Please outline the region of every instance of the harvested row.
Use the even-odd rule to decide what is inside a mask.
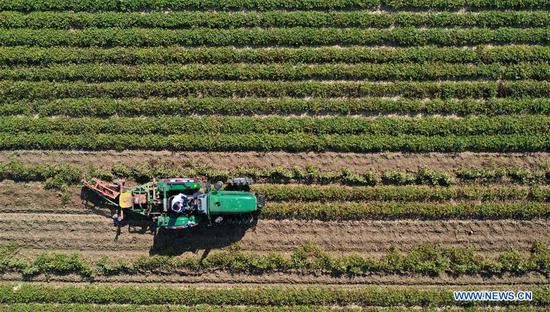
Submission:
[[[306,242],[315,244],[327,252],[370,253],[374,255],[388,251],[394,245],[405,251],[419,245],[430,244],[445,247],[457,247],[472,246],[482,254],[508,251],[512,249],[522,252],[532,250],[535,241],[550,245],[550,238],[546,235],[550,222],[546,219],[520,220],[413,220],[409,219],[391,220],[320,221],[316,220],[270,220],[260,218],[252,229],[248,226],[222,225],[215,227],[199,227],[181,236],[181,232],[164,232],[153,235],[150,222],[135,220],[130,227],[123,227],[120,232],[114,225],[108,209],[86,207],[76,199],[76,207],[81,208],[82,214],[60,214],[50,211],[44,213],[32,212],[32,209],[21,213],[0,213],[0,224],[11,230],[0,233],[0,240],[5,243],[12,242],[24,249],[70,251],[79,250],[83,253],[95,255],[130,252],[134,255],[146,255],[170,252],[178,254],[227,247],[237,242],[242,251],[269,252],[291,252]],[[55,195],[40,190],[38,193],[55,200]],[[64,204],[60,204],[58,199],[57,207],[62,208]]]
[[[341,82],[299,81],[295,82],[283,81],[203,81],[119,82],[92,83],[74,82],[20,82],[0,81],[0,100],[45,99],[50,99],[84,97],[165,97],[180,96],[213,97],[319,97],[323,98],[344,97],[352,98],[365,97],[378,97],[429,98],[482,98],[505,97],[519,98],[534,97],[538,98],[545,97],[550,87],[550,81],[540,81],[522,80],[515,81],[429,82]]]
[[[290,48],[274,47],[264,48],[204,47],[190,48],[169,46],[171,47],[130,48],[132,47],[93,48],[50,47],[46,48],[24,46],[6,47],[0,47],[0,64],[5,65],[28,64],[85,63],[98,62],[125,64],[136,64],[159,63],[165,64],[210,63],[215,64],[238,63],[372,63],[440,62],[455,63],[500,63],[541,62],[550,61],[550,47],[545,46],[507,45],[505,46],[478,46],[473,48],[455,47],[410,47],[406,48],[364,47],[312,47]]]
[[[499,1],[483,0],[456,0],[451,2],[443,0],[422,0],[413,2],[400,0],[341,0],[331,1],[317,0],[301,1],[286,0],[274,2],[265,0],[231,0],[221,3],[215,0],[200,1],[186,0],[141,0],[128,3],[120,1],[100,0],[83,0],[76,2],[68,0],[50,0],[38,2],[31,0],[22,0],[18,1],[2,0],[0,4],[0,10],[29,11],[61,11],[65,10],[76,11],[154,11],[187,10],[255,10],[261,11],[272,10],[341,10],[364,9],[377,9],[381,6],[392,10],[399,9],[432,9],[453,11],[467,7],[471,10],[494,9],[520,10],[525,9],[545,9],[550,7],[545,0],[532,0],[528,1],[514,0]]]
[[[156,81],[197,80],[237,80],[241,81],[254,80],[382,80],[390,81],[399,80],[493,80],[501,79],[512,80],[530,79],[535,80],[550,80],[550,66],[548,62],[542,63],[523,63],[507,65],[495,64],[480,65],[464,64],[434,63],[412,64],[372,64],[350,65],[346,64],[314,65],[276,65],[242,64],[207,65],[192,64],[188,65],[158,65],[154,64],[135,66],[96,64],[74,65],[55,65],[47,67],[28,67],[0,68],[0,80],[53,81],[75,81],[98,82],[121,81]]]
[[[62,12],[32,12],[28,14],[6,11],[0,13],[0,28],[17,28],[38,29],[43,28],[66,29],[74,29],[90,27],[101,28],[115,27],[120,28],[160,28],[177,29],[203,27],[210,28],[273,27],[324,27],[347,28],[351,27],[368,28],[409,27],[475,27],[488,28],[511,27],[543,27],[550,22],[550,13],[542,11],[534,12],[527,11],[464,13],[412,13],[408,12],[386,13],[375,13],[367,11],[337,12],[304,11],[290,12],[279,11],[273,12],[169,12],[142,14],[144,13],[118,13],[114,12],[94,13]]]
[[[385,135],[397,136],[408,135],[438,136],[510,135],[515,134],[528,135],[545,134],[550,132],[550,116],[522,116],[468,117],[459,119],[440,117],[409,118],[393,117],[366,118],[360,117],[284,117],[276,116],[254,117],[205,116],[175,117],[164,116],[155,118],[143,117],[138,118],[114,117],[106,119],[92,118],[70,118],[64,117],[48,118],[0,117],[0,133],[62,133],[66,135],[91,134],[169,135],[179,135],[215,133],[241,135],[248,134],[286,134],[301,133],[319,135],[333,134],[368,135],[380,136]]]
[[[4,150],[29,149],[48,150],[122,150],[131,149],[154,150],[218,152],[250,151],[325,152],[338,152],[347,153],[352,152],[363,153],[400,151],[401,152],[462,152],[466,151],[489,152],[541,152],[550,151],[550,137],[544,134],[536,135],[453,136],[429,136],[407,135],[394,136],[384,135],[312,135],[300,133],[283,135],[279,134],[257,134],[235,135],[221,134],[199,135],[131,135],[97,134],[67,135],[59,133],[43,134],[16,134],[0,133],[0,148]]]
[[[466,302],[455,301],[452,295],[453,287],[438,287],[426,289],[414,287],[405,288],[379,287],[344,288],[306,287],[302,288],[284,287],[254,288],[214,288],[206,289],[188,288],[129,286],[49,286],[37,284],[26,284],[18,286],[17,292],[12,290],[15,285],[7,283],[0,286],[0,291],[5,295],[0,299],[3,304],[26,303],[70,303],[123,304],[177,304],[194,305],[201,304],[234,305],[283,306],[305,305],[358,306],[391,306],[395,305],[408,306],[455,306],[488,305],[488,302],[474,304]],[[540,306],[548,306],[549,289],[543,287],[530,287],[520,289],[533,291],[533,300],[529,305]],[[514,301],[489,302],[491,306],[522,306]]]
[[[156,117],[166,115],[176,116],[203,115],[265,115],[269,114],[288,115],[300,115],[304,114],[313,115],[371,115],[378,114],[429,115],[433,114],[467,116],[471,115],[484,116],[493,116],[519,114],[534,115],[550,115],[550,99],[546,98],[492,99],[483,100],[471,99],[433,99],[429,100],[370,98],[350,99],[329,98],[325,99],[313,98],[309,99],[287,98],[222,98],[218,97],[157,98],[153,97],[144,99],[138,98],[115,99],[105,98],[70,98],[50,100],[30,100],[25,101],[9,100],[0,100],[0,116],[23,115],[27,116],[108,117],[113,116],[130,117],[145,116]]]
[[[45,29],[36,30],[26,29],[0,29],[0,46],[7,46],[25,45],[43,47],[63,46],[86,47],[108,47],[119,46],[136,47],[182,45],[187,46],[256,46],[261,47],[276,45],[286,46],[353,45],[384,45],[407,46],[435,45],[440,46],[457,46],[487,44],[548,44],[550,39],[546,28],[500,28],[493,30],[482,28],[456,29],[448,29],[434,28],[430,29],[408,28],[396,28],[383,30],[344,28],[282,28],[260,29],[256,28],[216,29],[202,28],[179,30],[155,29],[123,29],[115,28],[97,29],[91,28],[73,31]]]

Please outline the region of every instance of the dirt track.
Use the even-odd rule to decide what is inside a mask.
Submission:
[[[75,215],[32,213],[1,213],[0,218],[0,227],[11,230],[0,233],[0,242],[13,241],[25,248],[42,249],[106,251],[130,251],[145,254],[152,252],[160,252],[171,246],[176,246],[173,251],[177,253],[226,247],[237,241],[244,250],[251,251],[290,251],[304,242],[313,242],[330,252],[383,252],[394,244],[405,250],[416,244],[441,244],[447,246],[474,245],[479,251],[490,252],[509,250],[512,246],[519,250],[528,250],[535,239],[550,243],[547,233],[550,221],[546,220],[519,221],[515,220],[482,221],[478,220],[423,221],[417,220],[328,222],[310,221],[286,221],[260,220],[254,229],[231,226],[197,229],[184,233],[176,232],[162,233],[155,236],[140,226],[123,228],[118,236],[112,222],[108,217],[90,214]]]
[[[470,152],[458,153],[430,153],[422,154],[388,153],[359,154],[355,153],[297,153],[275,152],[268,153],[250,152],[237,152],[231,153],[207,152],[131,151],[118,152],[114,151],[89,152],[78,151],[0,151],[0,162],[15,160],[25,163],[39,164],[50,163],[71,163],[84,168],[91,164],[97,166],[110,167],[114,164],[123,164],[130,165],[160,162],[169,162],[181,167],[186,164],[203,165],[217,169],[230,169],[238,167],[256,167],[260,168],[277,166],[288,167],[312,165],[327,170],[340,170],[345,167],[355,171],[380,170],[415,170],[421,167],[428,167],[436,170],[449,171],[460,167],[467,168],[487,166],[535,167],[549,164],[550,158],[550,153],[474,153]]]

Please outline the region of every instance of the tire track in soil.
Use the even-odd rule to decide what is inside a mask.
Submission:
[[[521,251],[529,250],[536,239],[550,245],[550,236],[548,232],[550,220],[396,220],[390,221],[378,220],[335,222],[287,220],[259,220],[255,228],[247,228],[240,226],[223,226],[196,228],[183,232],[162,232],[154,236],[142,223],[131,227],[123,227],[117,239],[117,229],[109,217],[95,215],[40,214],[10,213],[0,215],[0,226],[7,230],[0,233],[0,242],[15,242],[23,248],[69,250],[114,251],[159,252],[169,248],[173,252],[179,253],[226,247],[238,241],[244,251],[291,251],[305,242],[311,242],[330,252],[385,252],[392,244],[406,250],[417,244],[439,244],[447,246],[460,246],[471,245],[481,252],[489,253],[509,250],[513,247]]]

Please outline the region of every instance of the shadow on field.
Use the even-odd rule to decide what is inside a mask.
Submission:
[[[82,187],[81,190],[80,197],[85,208],[89,211],[97,215],[108,217],[110,217],[116,213],[117,209],[114,205],[108,202],[102,198],[95,192],[84,187]]]
[[[203,257],[207,256],[210,250],[229,246],[241,240],[247,231],[255,229],[258,219],[256,215],[252,216],[243,224],[232,219],[225,220],[220,224],[202,224],[194,228],[178,230],[168,230],[156,227],[156,223],[147,217],[139,214],[129,212],[121,223],[113,220],[113,226],[117,226],[115,240],[126,231],[135,234],[154,234],[154,239],[153,244],[149,251],[150,255],[178,255],[188,252],[196,252],[204,249]],[[117,213],[117,207],[102,198],[93,191],[83,188],[81,194],[81,199],[85,208],[95,214],[110,218]]]
[[[158,229],[154,239],[154,243],[150,250],[150,255],[179,255],[185,252],[196,252],[204,249],[203,258],[207,256],[210,250],[229,246],[236,242],[240,241],[248,230],[254,231],[257,223],[256,217],[252,223],[236,225],[237,224],[201,225],[190,229],[180,230],[174,230]]]

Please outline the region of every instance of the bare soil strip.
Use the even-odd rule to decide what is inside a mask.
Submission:
[[[449,285],[488,286],[507,285],[511,284],[532,286],[549,284],[550,279],[541,274],[535,273],[520,276],[506,275],[498,277],[466,276],[455,277],[447,275],[442,275],[435,277],[415,275],[371,274],[367,276],[353,277],[338,277],[327,275],[309,275],[282,273],[258,274],[232,274],[220,271],[216,272],[161,275],[146,274],[138,275],[96,276],[93,283],[123,283],[148,284],[153,285],[158,284],[162,285],[171,284],[189,284],[194,286],[211,285],[267,285],[271,286],[278,285],[332,285],[336,286],[387,285],[406,286],[410,285],[443,286]],[[55,282],[78,283],[82,282],[82,278],[76,275],[60,276],[51,276],[47,277],[42,275],[33,278],[33,282]],[[0,281],[21,281],[21,275],[9,273],[0,275]]]
[[[281,221],[267,220],[260,220],[255,228],[228,225],[208,228],[197,228],[184,232],[172,231],[153,234],[145,223],[123,227],[118,235],[111,218],[99,215],[86,215],[9,213],[0,215],[0,226],[8,230],[0,233],[0,242],[17,242],[22,248],[72,250],[140,251],[144,254],[164,252],[167,248],[176,253],[217,249],[239,242],[242,249],[248,251],[289,251],[306,242],[311,242],[330,252],[384,252],[393,244],[405,250],[419,244],[440,244],[446,246],[459,246],[472,245],[482,252],[496,252],[509,250],[513,248],[522,251],[530,249],[534,241],[538,240],[550,245],[550,238],[548,231],[550,220],[463,220],[433,221],[411,220],[385,221],[376,220],[341,222],[332,222],[285,220]]]
[[[403,153],[377,153],[369,154],[347,153],[298,153],[276,152],[265,153],[257,152],[181,152],[159,151],[100,151],[96,152],[76,151],[0,151],[0,162],[16,160],[26,164],[40,164],[69,163],[85,168],[89,165],[94,165],[100,167],[110,167],[116,164],[132,165],[162,162],[169,162],[179,166],[187,164],[192,165],[202,165],[217,169],[230,169],[238,167],[249,167],[262,168],[279,166],[291,168],[295,166],[304,167],[311,164],[324,170],[339,170],[343,168],[348,168],[355,171],[380,170],[416,170],[421,167],[428,167],[435,170],[449,171],[459,168],[473,168],[489,166],[532,167],[544,166],[550,163],[550,153],[475,153],[471,152],[457,153],[427,153],[423,154]]]

